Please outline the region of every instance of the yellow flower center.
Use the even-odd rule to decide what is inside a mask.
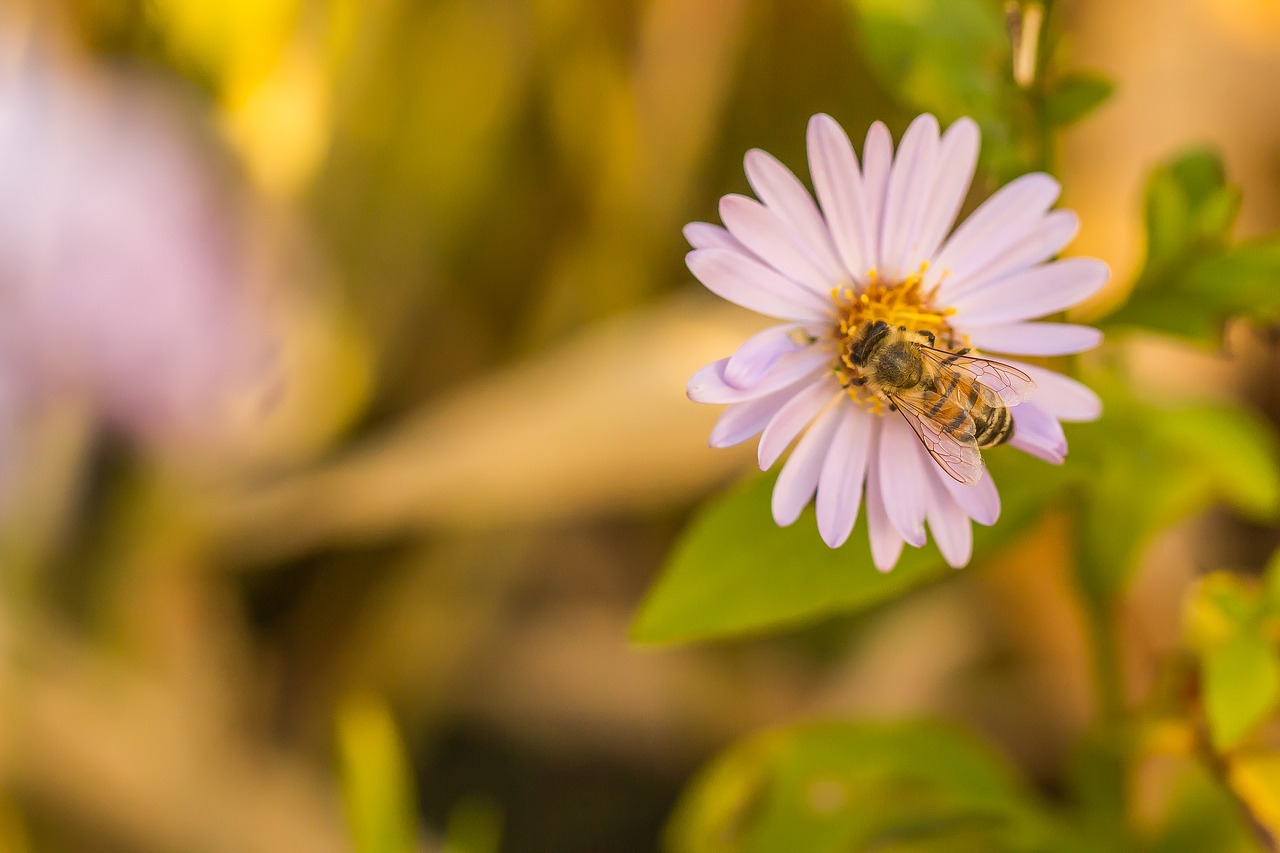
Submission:
[[[933,300],[937,284],[925,292],[922,282],[928,265],[923,263],[918,271],[899,281],[883,281],[874,269],[870,272],[868,284],[860,291],[850,287],[832,289],[834,325],[830,345],[835,348],[838,358],[833,371],[852,399],[877,414],[883,411],[883,403],[877,396],[854,382],[863,376],[862,371],[851,361],[850,350],[868,324],[880,320],[894,327],[903,327],[912,332],[932,332],[938,349],[954,350],[967,344],[946,321],[955,309],[934,307]]]

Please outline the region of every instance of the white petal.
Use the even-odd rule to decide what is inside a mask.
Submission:
[[[840,390],[834,381],[816,382],[800,391],[780,409],[763,431],[758,448],[758,459],[761,470],[766,470],[771,467],[791,443],[832,401]]]
[[[967,278],[1018,243],[1038,224],[1042,216],[1057,198],[1060,188],[1056,180],[1042,173],[1032,173],[1018,178],[1003,187],[983,203],[959,226],[934,257],[928,283],[938,280],[940,276],[947,275],[960,279]]]
[[[920,463],[919,440],[903,418],[895,415],[886,418],[882,426],[879,452],[880,468],[880,487],[886,513],[903,539],[917,548],[926,542],[924,527],[925,508],[924,493],[926,472]]]
[[[1014,434],[1009,443],[1015,447],[1054,464],[1062,464],[1067,453],[1067,443],[1059,421],[1033,403],[1023,403],[1011,409],[1015,424]]]
[[[870,226],[865,208],[862,178],[848,137],[836,121],[824,113],[810,119],[807,135],[807,145],[811,177],[830,232],[846,271],[857,280],[864,281],[873,262],[869,260]]]
[[[908,253],[911,259],[919,261],[931,258],[952,226],[968,192],[976,166],[980,143],[980,130],[972,119],[965,117],[954,122],[942,136],[939,148],[935,182],[916,241]]]
[[[907,257],[908,250],[916,241],[933,188],[939,139],[937,121],[932,115],[924,114],[914,119],[903,136],[894,159],[888,183],[880,240],[880,272],[888,278],[898,280],[914,270],[907,269],[912,259]]]
[[[687,394],[694,402],[715,404],[736,403],[757,399],[787,387],[817,379],[820,375],[829,373],[831,366],[831,355],[815,347],[811,347],[801,351],[782,356],[760,379],[759,383],[748,389],[736,388],[725,381],[724,374],[729,358],[724,358],[703,367],[690,378],[687,385]]]
[[[779,474],[772,495],[772,512],[777,525],[786,526],[794,523],[814,493],[825,457],[829,449],[834,432],[840,421],[844,403],[838,403],[829,407],[813,424],[801,439]]]
[[[953,568],[961,568],[968,564],[972,553],[972,533],[968,516],[954,500],[945,486],[939,481],[938,476],[946,477],[945,473],[939,471],[937,476],[930,476],[926,492],[926,513],[930,530],[937,546],[945,561]]]
[[[904,541],[887,515],[880,485],[880,470],[881,464],[879,446],[883,436],[884,428],[877,428],[872,442],[866,484],[866,508],[869,543],[874,565],[880,572],[889,572],[894,566],[902,553]]]
[[[795,340],[803,333],[803,327],[792,323],[768,328],[747,339],[730,357],[722,375],[727,384],[736,388],[745,389],[753,387],[783,355],[800,350],[806,345]]]
[[[775,157],[759,149],[753,149],[745,156],[745,169],[749,182],[761,200],[793,229],[793,236],[797,237],[808,255],[828,279],[838,283],[845,277],[827,226],[812,197],[797,177]]]
[[[829,547],[837,548],[847,540],[856,522],[862,495],[874,423],[879,420],[858,405],[844,406],[844,414],[831,445],[820,476],[817,493],[816,508],[817,523],[821,536]]]
[[[974,484],[962,484],[939,469],[935,473],[954,499],[971,519],[986,526],[994,524],[999,517],[1001,508],[999,495],[989,470]]]
[[[1090,258],[1069,258],[1012,274],[978,289],[966,291],[949,302],[956,313],[955,322],[958,326],[989,325],[1027,320],[1072,307],[1100,290],[1109,278],[1109,269],[1103,262]]]
[[[877,120],[869,129],[864,146],[862,168],[864,203],[868,225],[867,261],[869,268],[876,269],[881,262],[879,250],[886,193],[892,161],[892,139],[886,126]]]
[[[1094,348],[1102,342],[1102,332],[1092,327],[1063,323],[1027,322],[986,326],[967,326],[957,323],[957,330],[968,337],[972,346],[986,352],[1038,356],[1052,356],[1078,353]]]
[[[777,412],[795,393],[795,388],[786,388],[758,399],[729,405],[721,415],[710,433],[709,446],[723,448],[736,445],[760,433]]]
[[[940,304],[948,304],[950,300],[971,289],[980,288],[990,282],[1041,263],[1055,256],[1074,238],[1079,228],[1079,218],[1071,211],[1060,210],[1050,212],[1043,216],[1035,226],[1017,242],[979,268],[965,276],[947,275],[938,288],[936,300]]]
[[[808,253],[797,240],[794,229],[785,223],[776,213],[759,202],[742,195],[731,194],[723,197],[720,203],[720,214],[731,234],[752,252],[775,270],[820,296],[826,297],[839,281],[817,267]]]
[[[705,222],[691,222],[684,227],[683,233],[687,241],[694,249],[713,248],[729,249],[754,258],[755,256],[723,227]]]
[[[737,252],[724,249],[709,248],[694,250],[686,255],[686,264],[690,270],[709,290],[727,300],[759,313],[787,320],[809,321],[822,319],[829,308],[830,302],[786,278],[763,264]]]
[[[1078,381],[1052,370],[1006,358],[1007,363],[1022,369],[1036,382],[1037,387],[1032,399],[1035,405],[1062,421],[1076,422],[1096,420],[1102,414],[1102,402],[1094,391]]]

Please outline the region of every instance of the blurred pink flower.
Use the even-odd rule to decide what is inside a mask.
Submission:
[[[1031,399],[1013,407],[1013,446],[1053,463],[1062,463],[1068,449],[1060,421],[1096,419],[1101,403],[1092,390],[1063,375],[1003,355],[1048,356],[1080,352],[1098,345],[1102,334],[1087,326],[1027,321],[1067,309],[1096,292],[1108,280],[1108,267],[1094,259],[1051,260],[1075,235],[1079,221],[1070,211],[1050,211],[1060,187],[1048,174],[1027,174],[1006,185],[951,231],[973,177],[980,136],[975,122],[960,118],[941,136],[934,116],[921,115],[907,128],[895,155],[890,135],[882,123],[871,125],[860,166],[845,131],[827,115],[811,119],[807,138],[810,169],[818,205],[795,175],[769,154],[755,149],[744,158],[747,178],[761,201],[736,194],[723,197],[719,209],[727,228],[700,222],[687,225],[688,267],[709,290],[744,307],[786,322],[749,338],[733,355],[702,368],[689,380],[688,395],[697,402],[729,404],[711,433],[712,446],[732,446],[759,434],[760,468],[769,469],[798,436],[799,440],[781,471],[773,492],[773,514],[778,525],[790,525],[815,495],[818,531],[831,548],[847,541],[864,500],[874,565],[886,572],[898,561],[904,542],[924,546],[926,521],[945,560],[955,568],[968,564],[972,547],[970,519],[990,526],[1001,512],[996,486],[980,468],[973,484],[960,483],[935,462],[906,421],[854,384],[858,374],[842,356],[870,320],[934,334],[953,351],[965,345],[1026,372],[1037,386]]]
[[[69,392],[86,396],[108,421],[136,436],[149,439],[199,435],[212,428],[224,395],[264,360],[264,341],[252,322],[247,295],[246,257],[228,201],[204,152],[175,109],[175,101],[159,99],[136,81],[103,81],[62,72],[28,57],[0,83],[0,368],[28,401]]]

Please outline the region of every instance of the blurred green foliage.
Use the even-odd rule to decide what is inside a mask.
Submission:
[[[343,793],[355,853],[409,853],[417,849],[416,837],[417,828],[412,776],[395,722],[386,704],[372,697],[350,697],[338,710],[336,720],[336,739]]]
[[[1220,157],[1213,151],[1198,149],[1179,155],[1154,170],[1148,180],[1146,198],[1147,259],[1126,303],[1102,322],[1106,327],[1147,329],[1206,344],[1216,342],[1228,317],[1241,317],[1267,324],[1280,316],[1280,236],[1270,235],[1233,245],[1229,236],[1240,206],[1240,188],[1228,182]]]
[[[1280,593],[1280,559],[1273,559],[1261,589],[1231,574],[1219,572],[1202,578],[1188,599],[1185,615],[1185,630],[1201,667],[1204,710],[1214,747],[1222,752],[1238,746],[1254,727],[1280,707]]]
[[[801,850],[822,853],[853,850],[914,851],[1031,851],[1048,849],[1054,823],[999,758],[965,732],[929,723],[859,724],[834,722],[810,724],[756,736],[725,753],[695,780],[670,825],[666,846],[674,853],[762,853],[784,850]]]
[[[808,507],[797,522],[781,530],[772,523],[770,501],[775,475],[757,476],[703,506],[670,553],[662,573],[650,590],[633,626],[633,640],[648,643],[666,643],[702,640],[779,627],[832,614],[857,612],[897,598],[924,583],[941,579],[953,574],[933,547],[907,548],[892,572],[880,573],[874,567],[866,541],[865,517],[860,516],[847,547],[829,549],[817,534],[813,507]],[[974,529],[975,553],[990,553],[1026,530],[1080,468],[1049,466],[1022,453],[1007,451],[989,454],[989,468],[1001,488],[1002,514],[997,525]]]

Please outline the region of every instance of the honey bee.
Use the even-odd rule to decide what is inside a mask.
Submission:
[[[958,482],[969,484],[979,481],[983,468],[980,450],[998,446],[1012,438],[1015,426],[1009,408],[1027,399],[1036,386],[1029,376],[1014,367],[968,354],[968,348],[952,352],[935,348],[935,335],[928,331],[909,331],[904,327],[893,327],[883,321],[870,322],[850,344],[846,360],[862,372],[851,384],[865,387],[893,409],[901,413],[938,465]]]

